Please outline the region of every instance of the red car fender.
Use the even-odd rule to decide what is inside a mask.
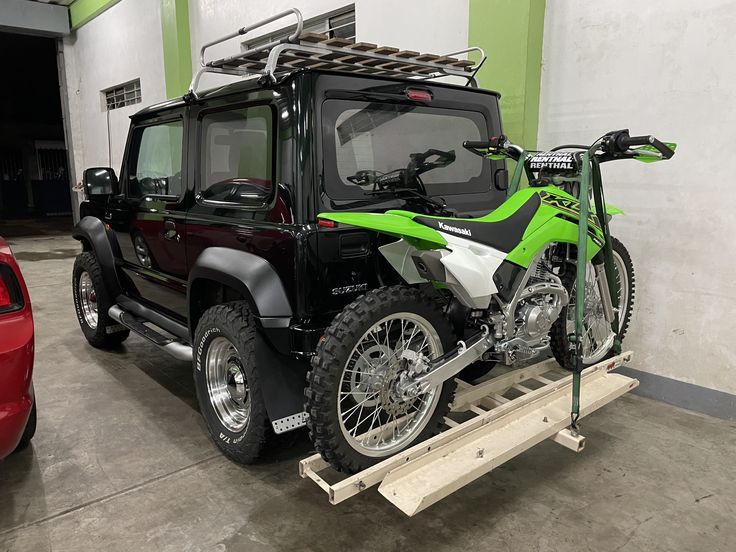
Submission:
[[[17,447],[26,425],[34,400],[32,378],[34,355],[34,326],[29,294],[20,270],[6,242],[0,237],[0,262],[10,267],[18,282],[23,299],[23,306],[18,310],[6,313],[0,313],[0,458],[7,456]]]

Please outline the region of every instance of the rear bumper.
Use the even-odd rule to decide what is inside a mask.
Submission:
[[[34,399],[32,391],[14,402],[8,402],[0,404],[0,459],[4,458],[14,451],[20,441],[26,426],[32,407]]]
[[[34,400],[34,393],[32,383],[32,376],[34,357],[34,339],[33,322],[29,307],[25,310],[0,319],[0,458],[7,456],[16,448],[23,434]]]

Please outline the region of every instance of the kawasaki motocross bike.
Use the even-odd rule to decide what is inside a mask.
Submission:
[[[405,282],[401,285],[375,289],[356,299],[337,315],[318,345],[308,377],[306,408],[311,438],[324,459],[340,470],[355,473],[439,432],[456,388],[455,377],[478,362],[511,364],[534,357],[548,346],[561,365],[573,372],[572,427],[577,421],[580,370],[618,352],[631,315],[634,292],[634,271],[628,251],[608,231],[608,219],[622,211],[604,203],[600,163],[628,158],[648,162],[673,157],[675,145],[663,143],[651,136],[630,137],[628,130],[610,131],[590,146],[564,145],[547,152],[527,152],[500,136],[484,142],[463,142],[465,148],[483,157],[517,161],[505,203],[485,216],[473,219],[448,216],[439,200],[424,197],[444,217],[393,209],[383,213],[322,213],[320,218],[385,234],[399,239],[378,249]],[[421,173],[455,162],[454,151],[433,150],[412,156],[408,167],[381,175],[362,170],[353,181],[370,188],[369,193],[392,192],[425,196]],[[530,186],[518,188],[524,172]]]

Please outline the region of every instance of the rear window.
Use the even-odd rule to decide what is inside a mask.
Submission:
[[[334,200],[367,199],[374,187],[371,183],[376,176],[407,168],[413,155],[435,150],[442,152],[446,160],[442,165],[422,173],[419,178],[430,196],[440,196],[486,192],[491,187],[490,164],[461,147],[464,140],[479,140],[486,137],[488,126],[484,116],[479,112],[411,105],[339,100],[326,100],[323,105],[323,150],[326,166],[325,186],[327,195]]]

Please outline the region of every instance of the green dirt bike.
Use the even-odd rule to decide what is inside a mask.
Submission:
[[[611,160],[632,159],[648,162],[671,158],[675,147],[650,136],[631,137],[627,129],[607,133],[590,146],[564,145],[547,152],[527,152],[500,136],[484,142],[464,142],[463,147],[486,158],[515,160],[517,164],[503,205],[478,219],[431,216],[396,209],[381,213],[322,213],[318,217],[400,238],[379,249],[406,284],[372,290],[346,307],[334,320],[318,346],[308,378],[306,409],[311,436],[318,452],[337,469],[354,473],[437,433],[450,407],[458,374],[479,360],[508,364],[532,358],[548,347],[562,366],[574,372],[571,427],[576,427],[580,373],[582,369],[620,351],[632,310],[634,291],[634,273],[631,258],[621,242],[609,235],[608,220],[622,211],[604,203],[600,164]],[[383,175],[359,175],[367,186],[422,195],[421,173],[455,161],[454,152],[432,151],[413,155],[409,167]],[[525,172],[530,186],[518,188]]]

